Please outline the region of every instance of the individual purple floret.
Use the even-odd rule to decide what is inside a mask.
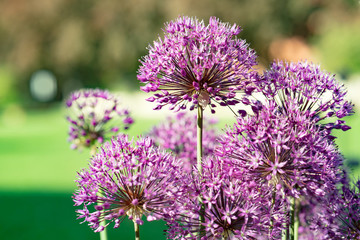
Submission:
[[[285,115],[277,110],[277,105],[264,105],[258,114],[244,118],[238,118],[233,127],[228,129],[225,135],[221,136],[219,141],[222,146],[216,149],[216,155],[225,157],[225,161],[232,165],[236,166],[242,174],[248,174],[252,177],[254,181],[265,182],[271,185],[288,196],[296,197],[311,194],[318,196],[324,195],[326,191],[332,190],[339,179],[341,171],[339,168],[342,164],[343,160],[335,145],[326,136],[312,120],[294,110]]]
[[[176,195],[181,193],[177,187],[178,178],[182,178],[182,174],[180,170],[179,163],[169,154],[155,147],[151,139],[147,138],[137,140],[134,145],[132,140],[129,141],[127,135],[120,135],[103,145],[96,155],[92,157],[88,169],[85,169],[78,173],[78,189],[74,195],[74,201],[76,206],[83,205],[83,210],[78,210],[79,218],[84,218],[95,232],[103,231],[104,227],[100,226],[100,222],[106,220],[106,227],[114,221],[114,228],[118,228],[120,224],[127,216],[132,220],[138,224],[143,224],[142,215],[147,216],[147,220],[150,221],[162,218],[164,211],[169,211],[168,207],[173,204]]]
[[[269,188],[264,186],[262,187],[250,180],[245,178],[241,179],[232,177],[232,171],[223,168],[222,162],[216,158],[207,158],[203,163],[203,172],[201,177],[196,169],[189,176],[192,180],[185,182],[187,191],[187,194],[177,200],[178,208],[174,218],[167,219],[169,227],[168,231],[168,239],[199,239],[199,236],[202,240],[213,239],[259,239],[259,236],[265,236],[265,239],[279,239],[281,232],[281,226],[283,222],[283,217],[281,204],[276,203],[272,203]],[[203,220],[199,219],[202,214]],[[201,198],[202,204],[198,202]],[[277,221],[270,222],[276,218]]]
[[[167,121],[153,128],[148,135],[154,140],[155,144],[165,149],[170,150],[180,159],[184,162],[184,167],[187,171],[191,171],[192,166],[196,165],[197,159],[196,151],[197,143],[197,134],[196,115],[188,115],[184,112],[182,112],[177,114],[175,118],[168,117]],[[213,125],[217,122],[211,118],[204,123],[203,138],[203,157],[213,155],[217,139],[216,129]]]
[[[345,99],[346,91],[343,85],[336,80],[335,76],[321,70],[319,66],[306,62],[274,62],[271,65],[258,80],[256,84],[259,91],[263,93],[267,99],[276,101],[281,111],[286,115],[290,105],[296,105],[299,110],[307,114],[318,122],[326,118],[325,128],[330,132],[333,129],[341,129],[345,131],[351,128],[343,123],[346,123],[340,119],[353,113],[353,104]]]
[[[254,88],[247,85],[252,81],[253,67],[256,63],[256,53],[248,47],[245,41],[234,37],[242,31],[239,26],[221,22],[216,17],[211,17],[207,26],[197,19],[184,16],[166,24],[164,31],[164,39],[160,38],[149,46],[149,54],[142,59],[138,74],[138,79],[145,84],[141,89],[146,92],[156,92],[148,101],[157,103],[156,111],[166,105],[170,105],[170,109],[178,110],[187,108],[188,103],[191,110],[200,106],[204,109],[208,105],[212,108],[216,107],[215,103],[222,105],[233,105],[239,102],[235,95],[239,91],[251,92]]]
[[[66,102],[69,114],[66,119],[70,122],[69,135],[69,141],[73,144],[70,146],[74,149],[82,147],[92,147],[102,143],[118,133],[122,129],[127,130],[134,120],[129,115],[129,111],[123,108],[122,107],[118,98],[107,91],[98,89],[84,89],[72,93]]]

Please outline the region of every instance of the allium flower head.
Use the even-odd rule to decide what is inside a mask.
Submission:
[[[336,221],[337,225],[338,226],[334,227],[325,226],[331,236],[331,239],[339,240],[342,239],[360,240],[360,179],[351,187],[350,184],[346,184],[343,186],[341,191],[334,192],[328,196],[326,204],[328,211],[324,213],[330,216],[331,214]]]
[[[288,116],[278,111],[277,105],[264,105],[262,109],[258,114],[244,118],[238,118],[237,123],[233,127],[228,129],[225,135],[221,136],[219,141],[222,146],[216,149],[216,155],[227,157],[225,159],[229,164],[237,166],[241,171],[245,172],[253,177],[255,181],[266,182],[271,185],[291,196],[297,197],[301,194],[308,194],[323,195],[327,190],[332,189],[339,179],[341,173],[339,168],[342,164],[342,158],[334,145],[311,119],[296,112],[288,112]]]
[[[333,236],[328,234],[327,228],[336,228],[336,225],[334,224],[334,220],[336,217],[326,211],[327,206],[322,200],[327,197],[323,197],[318,199],[311,197],[304,197],[297,199],[298,203],[299,211],[298,215],[299,219],[299,227],[298,231],[299,235],[299,239],[306,240],[323,240],[334,239]],[[327,226],[326,228],[323,226]]]
[[[296,108],[300,111],[307,114],[318,122],[326,118],[327,122],[331,122],[325,126],[330,132],[333,128],[347,131],[350,127],[344,124],[345,122],[341,120],[336,120],[352,114],[353,105],[345,99],[346,92],[343,85],[336,80],[335,76],[321,70],[319,66],[306,62],[299,62],[295,63],[291,62],[273,62],[269,69],[265,71],[263,75],[256,83],[258,90],[264,94],[267,99],[274,99],[279,106],[281,111],[286,115],[289,108]],[[334,117],[335,120],[330,120],[329,117]]]
[[[227,23],[222,23],[216,17],[211,17],[207,26],[197,19],[184,16],[166,24],[164,31],[164,38],[159,38],[149,49],[149,54],[142,59],[137,78],[146,85],[140,88],[146,92],[158,92],[147,100],[158,104],[155,109],[160,109],[165,105],[169,104],[171,109],[179,110],[184,109],[190,104],[190,111],[200,105],[203,109],[209,104],[214,107],[214,101],[224,105],[233,105],[239,102],[235,97],[237,91],[244,91],[248,93],[252,91],[252,87],[247,87],[251,80],[253,72],[253,67],[256,63],[256,56],[254,51],[242,40],[234,37],[240,33],[241,28],[235,24],[231,26]]]
[[[358,181],[356,185],[352,188],[346,187],[343,190],[343,197],[342,201],[343,201],[342,207],[338,216],[342,223],[342,227],[341,227],[340,231],[343,235],[347,234],[349,239],[353,239],[360,240],[360,181]]]
[[[119,99],[115,96],[106,91],[98,89],[85,89],[72,93],[66,102],[69,114],[66,119],[70,122],[69,135],[69,141],[72,143],[71,148],[86,147],[91,147],[106,140],[111,138],[111,136],[115,135],[122,129],[128,129],[133,122],[133,120],[129,115],[129,111],[122,108]]]
[[[281,232],[280,228],[282,221],[279,212],[280,208],[273,208],[268,190],[265,186],[261,187],[254,182],[246,179],[233,178],[232,171],[224,170],[223,165],[218,158],[208,158],[204,160],[202,177],[198,175],[198,171],[195,169],[193,175],[189,175],[191,184],[186,185],[188,196],[179,198],[177,204],[179,204],[177,216],[171,221],[167,220],[169,225],[168,234],[168,238],[173,239],[198,239],[199,232],[202,240],[213,239],[258,239],[258,235],[275,236],[266,239],[276,239]],[[272,232],[270,232],[271,209],[273,216],[278,216],[278,224],[273,224]],[[200,197],[202,200],[202,205],[197,201]],[[204,219],[202,223],[200,220],[200,214]]]
[[[190,171],[192,166],[196,165],[197,158],[196,154],[197,140],[197,136],[196,115],[189,115],[184,112],[180,112],[174,117],[168,117],[167,121],[153,128],[148,135],[154,140],[155,144],[165,149],[170,150],[180,159],[182,160],[186,169]],[[217,136],[216,131],[213,125],[217,122],[213,119],[207,120],[205,121],[203,133],[203,155],[204,157],[212,155],[214,152]]]
[[[176,187],[176,183],[181,176],[178,162],[168,153],[166,153],[153,146],[152,140],[148,138],[140,139],[133,144],[125,135],[120,135],[103,145],[99,151],[91,160],[88,169],[85,169],[78,173],[78,189],[74,196],[74,201],[76,206],[83,205],[83,210],[78,210],[79,218],[84,218],[95,231],[101,231],[105,228],[98,224],[102,221],[107,220],[107,225],[114,221],[114,228],[118,228],[120,224],[127,216],[138,224],[142,224],[142,216],[145,215],[149,221],[161,218],[164,212],[173,202],[176,195],[180,193]]]

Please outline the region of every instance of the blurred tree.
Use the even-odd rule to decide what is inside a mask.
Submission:
[[[326,67],[341,74],[345,80],[349,74],[360,73],[360,49],[359,45],[360,41],[360,18],[357,20],[350,24],[345,26],[340,24],[332,24],[333,27],[328,29],[324,33],[317,37],[312,40],[319,50],[321,60]]]
[[[327,14],[334,15],[356,14],[353,8],[358,3],[354,0],[335,0],[331,1],[323,0],[305,0],[301,1],[293,0],[211,0],[207,1],[175,0],[170,1],[158,0],[136,0],[128,1],[104,0],[100,1],[90,0],[80,0],[76,1],[64,0],[0,0],[0,65],[8,64],[16,74],[16,87],[24,93],[28,92],[28,82],[32,73],[40,69],[48,70],[54,73],[60,85],[58,99],[74,88],[81,86],[90,87],[103,87],[115,84],[128,88],[138,87],[138,82],[135,78],[139,58],[146,54],[146,47],[160,34],[164,21],[169,21],[181,15],[197,16],[207,22],[210,16],[214,15],[225,21],[243,26],[244,30],[238,37],[246,39],[261,56],[260,60],[263,64],[267,64],[271,57],[268,50],[272,41],[284,37],[298,36],[305,40],[318,33],[316,20],[319,15]]]

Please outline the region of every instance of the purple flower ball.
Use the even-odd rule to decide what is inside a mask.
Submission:
[[[197,134],[196,115],[190,115],[180,111],[175,117],[168,117],[166,121],[153,128],[148,135],[154,140],[155,144],[165,149],[172,151],[178,158],[182,160],[186,171],[191,171],[192,166],[196,165],[197,159]],[[203,134],[203,156],[206,157],[214,154],[214,150],[217,142],[217,133],[215,127],[216,120],[212,119],[205,119]]]
[[[348,183],[348,182],[344,184],[340,190],[334,191],[327,195],[327,198],[325,202],[326,210],[319,218],[319,222],[318,227],[328,231],[326,232],[332,237],[330,238],[336,240],[345,239],[349,239],[360,240],[360,180],[356,181],[358,182],[352,184]],[[326,221],[328,217],[326,216],[332,216],[330,224]]]
[[[149,46],[149,54],[142,59],[138,74],[138,80],[146,85],[140,88],[146,92],[156,92],[148,101],[157,103],[156,111],[166,105],[170,105],[170,109],[180,110],[187,108],[188,103],[191,110],[200,106],[204,109],[208,104],[212,109],[216,103],[223,105],[233,105],[239,102],[235,95],[239,90],[249,93],[254,89],[248,85],[253,80],[254,70],[252,66],[256,65],[256,54],[245,41],[234,37],[242,31],[239,26],[221,22],[216,17],[210,17],[208,26],[195,18],[183,16],[166,24],[164,31],[164,37],[159,39]]]
[[[113,95],[107,91],[98,89],[84,89],[72,93],[65,103],[68,109],[68,114],[67,119],[70,124],[69,131],[69,140],[71,143],[71,148],[75,149],[84,147],[88,147],[92,148],[115,135],[122,129],[128,129],[133,122],[132,118],[129,116],[129,112],[121,106],[120,102],[117,96]]]
[[[330,134],[331,129],[341,129],[345,131],[351,128],[345,124],[345,121],[339,120],[344,117],[353,114],[353,104],[345,99],[346,93],[344,86],[337,81],[334,75],[321,70],[319,66],[306,62],[278,62],[274,61],[271,65],[269,69],[264,71],[263,75],[259,77],[256,82],[257,90],[263,93],[266,98],[271,101],[275,101],[279,105],[279,110],[285,114],[292,108],[297,108],[299,112],[305,114],[319,122],[325,119],[324,126]]]
[[[167,218],[169,229],[167,230],[169,239],[199,239],[199,236],[202,240],[213,239],[259,239],[259,236],[266,236],[265,239],[279,239],[281,232],[284,218],[283,209],[278,200],[272,201],[269,187],[259,185],[245,176],[242,179],[236,178],[231,174],[234,172],[225,167],[223,163],[219,158],[205,158],[203,164],[203,172],[200,176],[196,168],[193,173],[188,175],[186,180],[183,185],[187,194],[177,200],[176,213],[172,219]],[[199,220],[201,215],[204,220]],[[273,220],[271,229],[270,226]]]
[[[84,169],[78,173],[78,178],[77,182],[78,188],[73,198],[76,206],[83,205],[83,209],[77,211],[79,214],[79,218],[83,218],[96,232],[101,231],[105,228],[99,224],[106,219],[106,226],[114,222],[114,228],[118,228],[120,224],[126,217],[139,224],[143,224],[142,216],[146,215],[148,221],[159,219],[163,217],[164,211],[168,211],[173,204],[174,200],[181,193],[177,186],[178,178],[182,178],[182,173],[178,161],[169,154],[155,147],[151,139],[147,138],[137,140],[134,145],[132,140],[129,141],[127,135],[120,135],[103,145],[95,156],[91,158],[88,169]]]
[[[322,196],[327,192],[333,190],[335,186],[340,180],[343,159],[334,143],[327,138],[327,136],[315,122],[308,118],[295,112],[287,112],[287,115],[279,112],[277,106],[273,105],[264,105],[259,113],[255,115],[250,115],[246,118],[239,118],[232,128],[227,129],[226,133],[218,139],[221,146],[216,149],[216,155],[223,157],[231,165],[237,167],[242,174],[249,174],[256,181],[268,183],[278,190],[283,192],[286,196],[299,197],[299,195],[309,195]]]

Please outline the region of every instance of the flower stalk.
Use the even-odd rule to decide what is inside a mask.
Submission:
[[[203,109],[199,104],[198,106],[197,126],[197,167],[200,179],[201,178],[202,178],[203,171],[202,164],[202,150],[203,130]],[[204,213],[204,206],[202,196],[200,195],[198,199],[200,206],[201,204],[201,209],[199,218],[200,224],[204,223],[205,222]],[[199,235],[198,239],[200,240],[201,238],[201,233],[205,230],[204,227],[200,227],[199,231]]]
[[[134,220],[134,226],[135,236],[135,240],[140,240],[140,237],[139,226]]]
[[[198,110],[197,125],[197,168],[200,176],[202,176],[202,149],[203,131],[203,108],[200,106],[198,106]]]
[[[99,223],[100,227],[103,227],[104,229],[104,230],[100,232],[100,240],[106,240],[108,239],[107,235],[107,231],[105,227],[106,227],[106,221],[104,220]],[[103,192],[100,190],[98,194],[101,198],[103,196]],[[99,202],[98,203],[99,206],[103,204]],[[102,213],[103,217],[105,216],[104,212],[103,215]],[[105,211],[104,209],[103,211]]]
[[[107,232],[106,227],[104,230],[100,232],[100,240],[107,240],[108,239],[107,236]],[[100,223],[100,227],[101,226],[105,227],[106,226],[106,222],[104,221]]]
[[[298,240],[298,236],[299,218],[298,214],[299,210],[299,206],[298,201],[294,198],[293,197],[292,206],[292,213],[291,211],[292,218],[292,222],[290,231],[291,233],[291,240]]]
[[[100,227],[104,228],[103,231],[100,232],[100,240],[105,240],[109,239],[107,238],[106,221],[104,220],[99,223],[99,224]],[[92,156],[96,154],[96,147],[97,146],[93,145],[90,150],[90,155]],[[103,191],[101,190],[100,189],[97,195],[100,197],[103,197]],[[98,202],[97,205],[100,206],[103,204],[100,202]],[[106,214],[102,213],[103,216],[102,217],[106,216],[104,215]],[[105,211],[104,209],[103,211]]]

